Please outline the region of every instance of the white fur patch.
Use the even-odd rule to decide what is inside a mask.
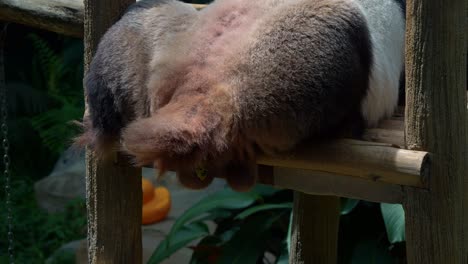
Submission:
[[[364,99],[361,110],[368,127],[376,126],[381,119],[392,115],[398,103],[399,85],[400,76],[402,72],[404,64],[404,53],[405,21],[400,6],[393,0],[355,0],[360,6],[366,18],[371,36],[373,48],[373,62],[367,95]]]

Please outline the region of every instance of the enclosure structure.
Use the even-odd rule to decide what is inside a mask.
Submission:
[[[262,157],[258,162],[261,183],[295,190],[293,224],[290,263],[336,263],[337,239],[339,216],[339,196],[373,201],[404,204],[406,216],[406,234],[408,263],[468,263],[468,177],[466,177],[468,162],[466,81],[467,21],[466,17],[467,1],[407,0],[406,57],[406,104],[404,115],[384,121],[379,128],[366,131],[364,141],[344,139],[312,149],[300,149],[281,159]],[[89,151],[87,157],[87,187],[89,259],[91,263],[141,263],[141,170],[131,167],[123,157],[116,153],[114,160],[106,163],[98,162]],[[85,0],[82,6],[78,0],[0,0],[0,19],[23,23],[75,36],[83,36],[85,44],[85,67],[88,66],[100,38],[134,0]],[[311,212],[322,212],[317,215]]]

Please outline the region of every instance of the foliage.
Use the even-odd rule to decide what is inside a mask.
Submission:
[[[47,257],[65,243],[85,237],[86,220],[83,201],[73,201],[63,213],[49,214],[39,208],[35,201],[33,183],[48,174],[73,132],[67,123],[73,119],[80,118],[83,112],[82,76],[83,72],[83,46],[81,40],[68,38],[55,34],[32,29],[16,24],[10,24],[6,38],[5,57],[5,73],[8,91],[7,97],[9,118],[8,123],[12,177],[12,203],[13,201],[15,263],[43,263]],[[6,212],[3,187],[0,192],[0,263],[8,263],[4,250],[7,246]],[[70,254],[59,254],[55,263],[70,263]],[[4,183],[3,175],[0,175],[0,188]],[[4,168],[0,161],[0,169]]]
[[[86,229],[85,204],[83,200],[76,200],[70,203],[66,208],[64,212],[49,214],[37,206],[34,197],[33,183],[26,177],[21,177],[15,176],[12,185],[12,199],[14,203],[13,209],[14,227],[14,241],[15,257],[16,263],[42,263],[57,249],[63,244],[70,241],[84,238],[86,235]],[[0,203],[0,233],[2,237],[0,240],[0,248],[4,249],[8,248],[8,241],[5,237],[7,233],[6,216],[5,218],[6,209],[4,203]],[[0,263],[8,263],[4,250],[0,251]],[[0,200],[4,200],[3,191],[0,196]]]
[[[202,238],[198,244],[192,248],[194,252],[191,263],[211,263],[216,260],[220,263],[255,263],[263,258],[266,252],[272,252],[275,256],[280,254],[288,226],[289,212],[291,208],[291,203],[278,203],[282,200],[291,200],[290,192],[278,190],[266,186],[260,185],[246,193],[239,193],[227,188],[202,199],[177,219],[167,237],[158,247],[150,259],[149,263],[159,263],[177,250],[198,238]],[[209,220],[214,221],[217,225],[216,230],[210,234],[205,222]]]
[[[379,206],[381,206],[382,215],[384,220],[387,232],[388,238],[390,243],[395,244],[393,243],[405,242],[405,218],[404,211],[402,205],[398,204],[389,204],[383,203]]]
[[[82,63],[75,64],[79,59],[72,57],[80,53],[80,45],[71,45],[66,47],[60,56],[51,49],[46,41],[35,35],[29,35],[37,55],[33,60],[33,69],[34,76],[40,74],[45,81],[47,94],[53,105],[52,108],[39,114],[32,119],[32,125],[39,133],[44,145],[52,151],[56,153],[61,153],[69,143],[69,141],[76,132],[68,123],[72,120],[77,120],[81,118],[83,111],[82,96],[83,98],[82,85],[83,66]]]
[[[353,211],[356,206],[358,205],[359,201],[359,200],[347,198],[341,198],[341,215],[345,215],[348,214]]]
[[[274,256],[275,263],[282,264],[288,263],[292,217],[292,198],[291,191],[285,190],[279,190],[260,185],[250,192],[246,193],[237,193],[228,188],[206,197],[198,202],[177,219],[168,235],[157,248],[150,259],[149,264],[159,263],[180,249],[199,240],[194,246],[189,246],[193,251],[191,264],[208,263],[271,263],[265,257],[268,253]],[[379,204],[358,201],[358,200],[342,198],[341,219],[339,239],[339,263],[396,263],[400,259],[404,259],[404,254],[395,250],[387,240],[386,230],[380,211]],[[215,232],[210,232],[205,221],[214,221],[217,225]]]
[[[22,175],[28,175],[37,180],[50,170],[58,156],[67,146],[75,132],[69,121],[76,119],[80,119],[84,110],[83,103],[82,77],[83,73],[83,45],[81,40],[73,39],[22,27],[18,25],[10,25],[6,41],[5,60],[6,82],[8,90],[8,108],[9,118],[8,122],[11,151],[12,169]]]

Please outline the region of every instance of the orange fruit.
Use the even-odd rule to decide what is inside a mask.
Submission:
[[[142,212],[142,224],[150,224],[161,221],[166,218],[169,213],[171,206],[171,201],[170,194],[168,189],[164,187],[158,187],[154,189],[154,194],[152,199],[143,205]]]

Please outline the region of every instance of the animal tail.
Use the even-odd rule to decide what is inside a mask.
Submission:
[[[229,97],[225,92],[211,93],[212,94],[184,95],[179,97],[157,111],[151,117],[138,120],[131,123],[123,130],[122,135],[123,150],[134,156],[138,165],[155,164],[162,173],[168,169],[178,170],[183,168],[188,169],[194,169],[209,159],[213,159],[225,151],[229,143],[228,137],[232,128],[233,113]]]
[[[72,147],[77,148],[83,148],[86,146],[92,149],[98,157],[103,157],[112,152],[118,150],[117,144],[121,130],[123,126],[123,120],[122,115],[116,107],[116,99],[110,88],[107,86],[105,81],[101,75],[96,72],[99,72],[92,67],[98,67],[93,60],[90,70],[86,75],[84,81],[86,89],[85,91],[88,102],[88,111],[85,115],[82,122],[78,121],[72,122],[80,128],[83,132],[74,139]]]
[[[238,153],[245,153],[246,143],[239,139],[235,129],[238,125],[236,119],[237,112],[230,97],[225,91],[216,90],[206,95],[185,95],[161,108],[151,117],[135,121],[123,130],[122,137],[122,143],[124,150],[135,157],[138,164],[153,164],[158,168],[160,176],[167,170],[175,170],[181,184],[192,189],[202,189],[209,185],[215,177],[224,177],[232,188],[239,191],[246,191],[254,185],[256,180],[255,161],[251,150],[247,156]]]

